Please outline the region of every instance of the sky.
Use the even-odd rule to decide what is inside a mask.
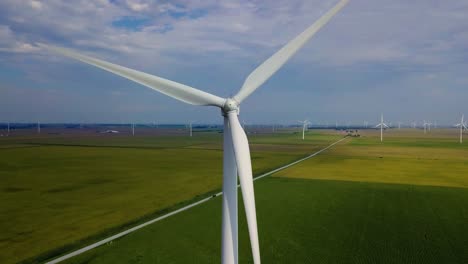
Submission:
[[[232,96],[238,91],[246,77],[260,64],[336,4],[338,0],[277,0],[273,1],[211,0],[142,1],[136,0],[78,0],[72,1],[50,0],[0,0],[0,122],[40,122],[186,123],[190,121],[219,124],[223,121],[218,108],[188,105],[125,79],[85,64],[39,49],[37,42],[74,49],[81,53],[182,83],[224,97]],[[240,119],[248,123],[293,123],[300,119],[308,119],[316,123],[377,123],[382,112],[386,120],[407,122],[429,120],[442,124],[454,124],[463,113],[468,114],[468,0],[351,0],[347,6],[270,79],[241,104]]]

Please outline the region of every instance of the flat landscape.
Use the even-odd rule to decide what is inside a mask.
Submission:
[[[217,132],[196,132],[193,138],[188,137],[186,130],[139,130],[136,136],[126,135],[96,134],[93,130],[63,131],[56,133],[57,129],[47,128],[39,136],[33,131],[16,131],[9,137],[0,138],[0,222],[0,263],[38,262],[87,244],[140,222],[168,212],[199,198],[208,196],[221,188],[222,176],[222,134]],[[300,140],[299,134],[289,131],[273,134],[252,132],[249,136],[251,145],[254,175],[258,175],[303,157],[344,136],[340,133],[327,131],[309,132],[305,141]],[[211,215],[216,219],[220,217],[220,212],[216,211]],[[220,230],[216,228],[214,232],[218,234]]]
[[[424,136],[421,130],[392,130],[385,132],[384,143],[379,143],[378,132],[373,130],[361,131],[361,137],[348,139],[315,157],[255,182],[256,198],[262,261],[266,263],[468,263],[468,187],[468,146],[458,144],[456,130],[435,130]],[[152,225],[67,261],[74,263],[219,263],[220,254],[221,198],[217,197],[206,203]],[[252,263],[245,219],[240,205],[240,240],[239,251],[240,263]]]
[[[443,1],[257,0],[224,1],[134,0],[22,1],[2,0],[0,10],[0,264],[118,264],[122,263],[169,264],[262,264],[468,264],[468,74],[468,0]]]

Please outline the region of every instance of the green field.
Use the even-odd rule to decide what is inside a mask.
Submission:
[[[84,245],[129,226],[172,210],[198,197],[208,195],[220,189],[222,177],[222,167],[221,134],[199,132],[192,138],[185,136],[156,136],[72,135],[28,135],[0,138],[0,230],[0,263],[13,263],[26,260],[39,262],[44,259]],[[257,175],[298,159],[327,145],[342,136],[336,133],[310,132],[305,142],[299,139],[299,135],[288,132],[271,135],[250,135],[254,175]]]
[[[266,178],[256,183],[257,212],[259,224],[259,236],[263,263],[465,263],[468,259],[466,248],[468,241],[468,228],[466,224],[468,209],[468,193],[465,189],[386,184],[276,178]],[[219,198],[170,218],[70,260],[66,263],[219,263],[220,255],[221,199]],[[240,226],[240,263],[252,263],[245,220],[241,217]]]
[[[361,138],[351,138],[316,157],[256,182],[255,186],[261,250],[263,263],[468,263],[468,170],[468,146],[456,143],[456,133],[452,131],[435,131],[423,138],[419,131],[387,131],[385,143],[380,143],[376,131],[365,132]],[[152,225],[106,245],[69,260],[68,263],[219,263],[220,249],[221,199],[218,197],[204,204]],[[251,263],[250,251],[245,220],[240,209],[240,263]]]

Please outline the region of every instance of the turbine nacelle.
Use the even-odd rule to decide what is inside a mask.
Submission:
[[[239,103],[233,98],[227,98],[224,104],[221,109],[224,117],[227,113],[234,111],[236,111],[239,115],[240,106],[239,108]]]

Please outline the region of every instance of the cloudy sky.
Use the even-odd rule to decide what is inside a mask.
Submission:
[[[44,43],[71,48],[92,56],[176,81],[225,97],[235,94],[248,74],[289,40],[301,32],[335,4],[338,0],[277,0],[273,1],[211,0],[142,1],[136,0],[79,0],[73,1],[51,0],[0,0],[0,121],[23,122],[39,120],[43,122],[142,122],[179,123],[194,119],[200,122],[221,123],[219,109],[187,105],[122,78],[73,60],[41,51],[35,43]],[[381,112],[392,121],[435,120],[439,123],[453,124],[464,111],[468,115],[468,1],[464,0],[351,0],[349,4],[276,74],[242,104],[241,118],[249,123],[292,122],[298,119],[308,118],[314,122],[346,122],[361,123],[365,120],[377,121]]]

